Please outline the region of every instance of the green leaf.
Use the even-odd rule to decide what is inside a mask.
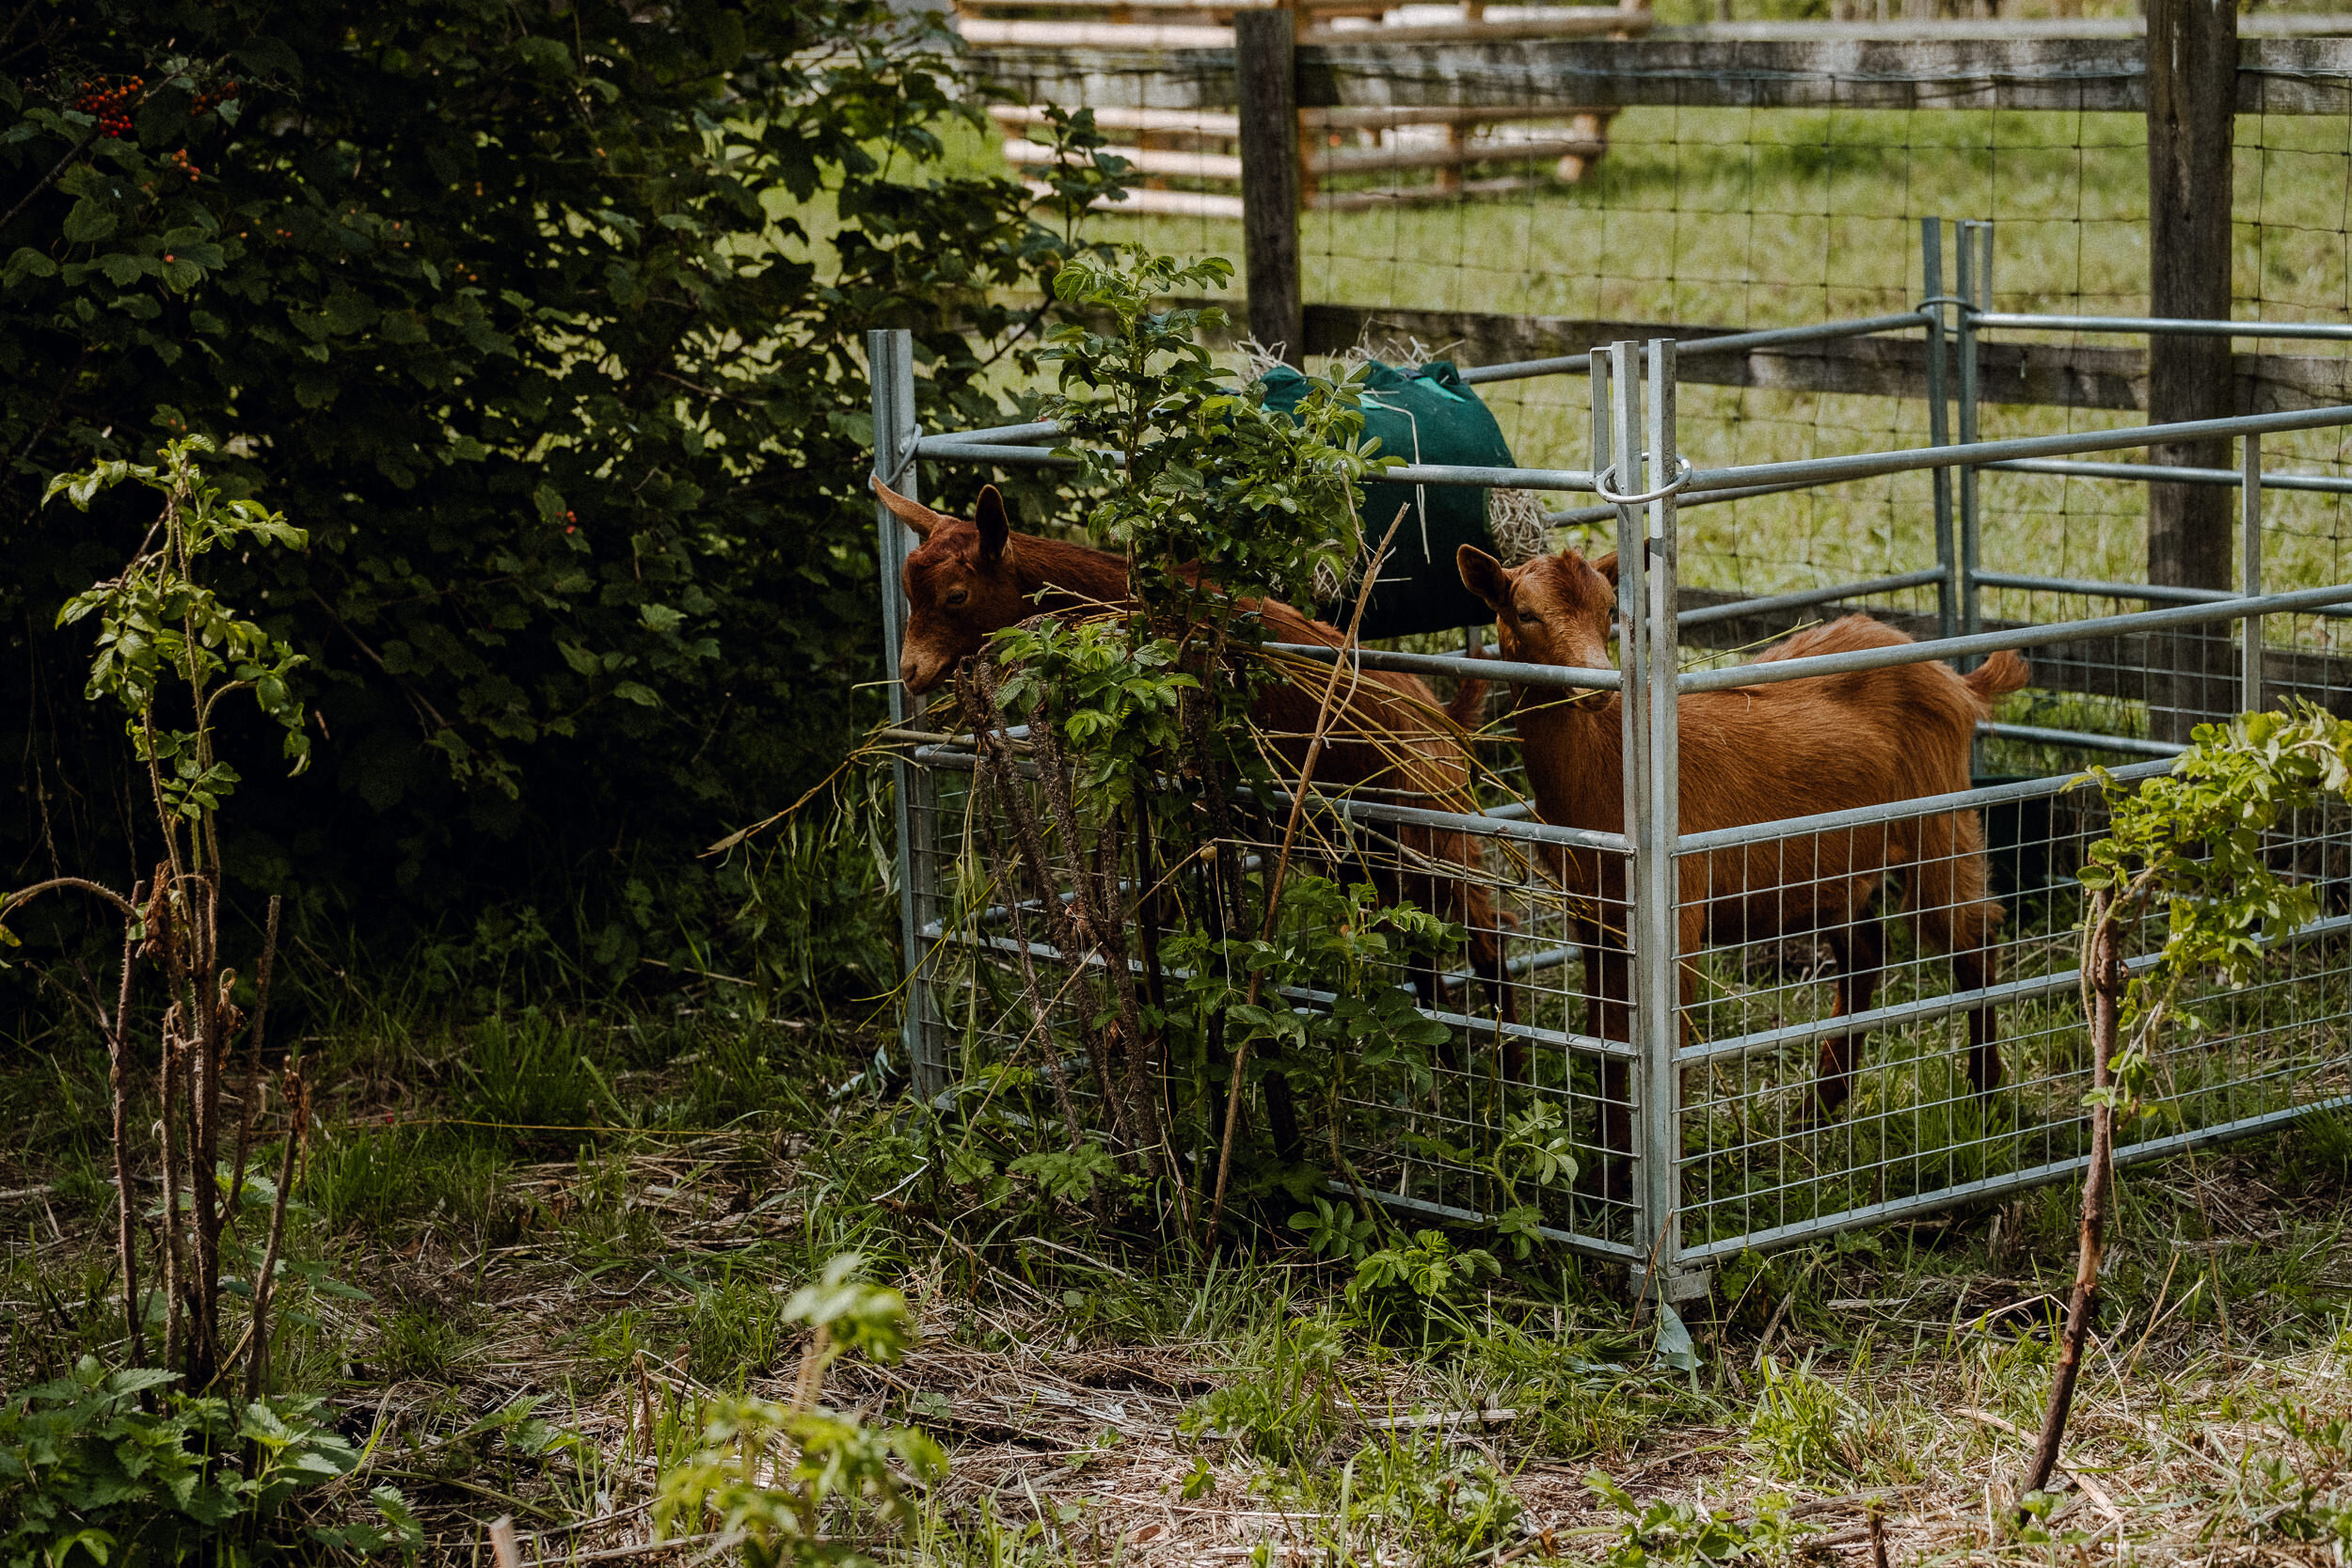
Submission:
[[[115,232],[118,223],[117,215],[111,204],[92,195],[83,197],[70,209],[62,226],[63,238],[72,244],[88,244],[106,238]]]
[[[1658,1314],[1654,1355],[1659,1364],[1679,1371],[1696,1373],[1700,1365],[1692,1336],[1677,1311],[1670,1304],[1660,1302],[1656,1304]]]

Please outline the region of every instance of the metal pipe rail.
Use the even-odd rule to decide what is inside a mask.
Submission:
[[[1983,1006],[1997,1006],[2081,990],[2080,972],[2071,969],[2040,975],[2022,977],[1974,990],[1941,993],[1845,1014],[1835,1014],[1716,1040],[1697,1041],[1681,1047],[1676,1060],[1683,1067],[1697,1067],[1769,1053],[1790,1046],[1807,1044],[1824,1036],[1865,1033],[1886,1027],[1927,1022]],[[2124,962],[2127,976],[2153,971],[2158,960],[2156,955],[2140,955]]]
[[[1795,483],[1768,484],[1711,491],[1697,495],[1686,495],[1677,502],[1681,510],[1781,494],[1817,487],[1811,481]],[[1539,520],[1547,527],[1562,527],[1614,520],[1618,510],[1614,505],[1596,505],[1543,514]]]
[[[1971,309],[1962,307],[1979,328],[2012,328],[2131,335],[2217,336],[2313,341],[2352,341],[2352,324],[2236,321],[2209,319],[2043,314]]]
[[[1983,467],[2004,471],[2155,483],[2175,483],[2243,487],[2245,478],[2238,470],[2198,467],[2172,467],[2153,464],[2101,463],[2026,459],[1984,464]],[[2280,473],[2264,470],[2260,488],[2352,495],[2352,477]]]
[[[1755,597],[1680,612],[1676,620],[1677,627],[1709,624],[1752,614],[1796,609],[1936,583],[1944,579],[1946,573],[1938,566],[1842,585]]]
[[[2102,432],[2074,433],[1787,461],[1692,472],[1685,489],[1699,492],[1768,483],[1825,483],[1941,467],[1979,467],[1996,462],[2247,436],[2259,436],[2352,423],[2352,405],[2332,405],[2315,409],[2118,428]]]
[[[1980,721],[1976,730],[1979,736],[2090,750],[2102,750],[2136,755],[2169,758],[2177,756],[2187,748],[2177,744],[2128,736],[2108,736],[2091,732]]]
[[[2166,585],[2121,583],[2098,579],[2086,579],[1979,570],[1975,579],[1983,586],[2090,596],[2141,599],[2152,602],[2192,603],[2224,602],[2239,596],[2231,591]],[[2352,618],[2352,608],[2320,608],[2309,613],[2336,618]]]
[[[1793,343],[1870,335],[1896,330],[1917,330],[1921,324],[1920,309],[1799,326],[1676,340],[1678,356],[1739,353]],[[1461,383],[1471,386],[1559,373],[1585,373],[1589,364],[1589,353],[1467,369],[1459,372]]]
[[[1546,844],[1616,853],[1628,853],[1629,846],[1625,834],[1553,825],[1530,819],[1524,807],[1504,806],[1490,814],[1468,814],[1349,799],[1314,792],[1313,800],[1353,821],[1422,827],[1524,843]],[[920,765],[953,771],[976,771],[978,758],[973,751],[939,746],[917,747],[912,759]],[[1266,793],[1268,805],[1286,808],[1293,798],[1292,792],[1279,788]],[[1236,799],[1255,799],[1254,793],[1245,789],[1236,792]]]
[[[2146,630],[2162,630],[2276,613],[2293,613],[2352,601],[2352,584],[2328,587],[2037,626],[1687,673],[1678,678],[1679,692],[1716,690],[1883,668],[1940,658],[1957,658]]]
[[[1722,1259],[1968,1203],[2060,1180],[2089,1167],[2088,1154],[1929,1190],[1826,1215],[1812,1216],[1716,1241],[1684,1246],[1678,1257],[1686,1264],[1704,1265]],[[2208,1127],[2115,1147],[2110,1159],[2119,1165],[2177,1154],[2277,1130],[2301,1117],[2352,1108],[2352,1096],[2338,1095],[2284,1110],[2270,1112]],[[1823,1126],[1818,1135],[1827,1138],[1841,1134],[1840,1126]],[[1684,1164],[1695,1164],[1698,1157],[1685,1156]]]
[[[1351,660],[1369,670],[1413,673],[1435,673],[1568,689],[1613,690],[1621,689],[1621,673],[1615,670],[1529,664],[1460,655],[1428,655],[1365,648],[1352,651]],[[1336,663],[1345,650],[1326,644],[1264,643],[1266,651],[1294,655],[1325,663]]]
[[[1634,1048],[1628,1042],[1537,1025],[1515,1023],[1417,1005],[1413,1010],[1423,1018],[1489,1037],[1520,1038],[1534,1044],[1594,1054],[1625,1057],[1632,1055]],[[1020,954],[1049,963],[1072,962],[1060,949],[1049,943],[964,930],[947,931],[934,924],[925,927],[924,936],[933,947],[951,946]],[[1277,985],[1271,990],[1300,1012],[1327,1007],[1337,998],[1333,993],[1308,988]],[[1075,961],[1092,969],[1109,969],[1110,962],[1101,952],[1089,952]],[[1139,975],[1148,973],[1141,958],[1131,956],[1126,960],[1128,972]],[[1171,966],[1162,972],[1177,979],[1191,979],[1194,972]]]
[[[1390,1209],[1454,1225],[1476,1227],[1493,1225],[1496,1216],[1459,1206],[1377,1189],[1364,1189],[1360,1196]],[[1534,1232],[1578,1253],[1605,1260],[1639,1266],[1646,1255],[1645,1247],[1581,1232],[1572,1232],[1540,1223],[1532,1227]],[[1327,1191],[1343,1196],[1352,1196],[1359,1190],[1331,1179],[1325,1183]]]
[[[1681,835],[1675,846],[1678,854],[1703,854],[1765,841],[1883,826],[1890,820],[2008,803],[2090,788],[2090,779],[2072,774],[1969,789],[1943,795],[1732,827]],[[2125,783],[2168,772],[2169,763],[2154,761],[2111,769],[2111,776]]]

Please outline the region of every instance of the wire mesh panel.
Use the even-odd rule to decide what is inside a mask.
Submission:
[[[1678,467],[1674,344],[1655,341],[1645,389],[1618,345],[1612,418],[1590,421],[1589,468],[1577,482],[1610,497],[1621,545],[1618,672],[1606,692],[1562,693],[1571,671],[1527,672],[1481,747],[1535,748],[1544,705],[1588,702],[1623,748],[1584,765],[1623,771],[1626,831],[1572,819],[1532,770],[1470,769],[1450,791],[1328,785],[1308,792],[1297,854],[1314,875],[1439,914],[1458,929],[1452,944],[1375,976],[1437,1032],[1414,1051],[1374,1037],[1269,1067],[1248,1116],[1281,1122],[1343,1191],[1425,1215],[1542,1233],[1686,1291],[1711,1259],[2056,1178],[2085,1158],[2089,1044],[2082,1025],[2078,867],[2106,827],[2093,763],[2130,778],[2164,770],[2198,725],[2286,701],[2352,715],[2352,673],[2339,648],[2352,596],[2309,518],[2337,503],[2333,477],[2300,466],[2352,423],[2347,408],[2227,420],[2200,435],[2243,435],[2241,469],[2181,477],[2239,487],[2239,578],[2232,590],[2156,585],[2103,556],[2074,578],[2048,553],[2000,565],[2004,524],[1981,485],[2138,486],[2155,470],[2081,457],[2190,426],[2031,442],[1975,437],[1958,451],[1901,449],[1770,467]],[[2268,1127],[2352,1091],[2352,813],[2334,805],[2287,816],[2265,838],[2272,864],[2316,895],[2315,921],[2261,932],[2262,958],[2247,984],[2199,977],[2154,1053],[2154,1091],[2118,1146],[2131,1159]],[[926,966],[941,1034],[968,1085],[1024,1054],[1051,1063],[1078,1022],[1021,1006],[1063,957],[1025,929],[1025,908],[992,881],[990,802],[935,780],[928,832],[906,863],[931,867]],[[1677,585],[1681,520],[1710,494],[1761,485],[1833,486],[1980,464],[1956,491],[1960,531],[1929,531],[1881,577],[1763,596]],[[1255,802],[1222,848],[1253,869],[1280,858],[1276,798]],[[1520,1154],[1555,1137],[1575,1157],[1574,1182],[1530,1185]],[[1216,1053],[1166,1061],[1215,1101]],[[971,754],[933,745],[914,757],[944,779]],[[1026,462],[1013,449],[946,442],[960,459]],[[1334,997],[1293,986],[1282,1003],[1311,1014]],[[1944,615],[1902,606],[1919,589]]]

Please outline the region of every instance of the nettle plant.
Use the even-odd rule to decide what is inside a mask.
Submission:
[[[758,1568],[805,1562],[855,1564],[871,1561],[859,1538],[867,1520],[897,1528],[914,1515],[894,1459],[925,1486],[946,1475],[946,1458],[931,1438],[916,1429],[878,1429],[818,1403],[825,1371],[850,1352],[878,1362],[895,1362],[916,1337],[903,1294],[859,1279],[861,1257],[848,1253],[831,1260],[818,1279],[787,1300],[785,1319],[810,1329],[791,1398],[784,1402],[745,1396],[719,1398],[706,1409],[701,1449],[660,1478],[655,1507],[656,1527],[663,1535],[710,1527],[740,1537],[747,1561]]]
[[[55,478],[45,493],[85,510],[110,487],[133,483],[160,497],[160,509],[121,572],[67,601],[57,624],[97,623],[87,698],[118,708],[151,797],[159,858],[151,877],[123,893],[80,877],[56,877],[0,898],[0,920],[44,892],[76,891],[111,907],[122,923],[122,956],[114,1005],[91,998],[110,1052],[119,1280],[124,1315],[123,1367],[110,1371],[93,1358],[0,1411],[0,1513],[21,1522],[0,1541],[0,1560],[70,1563],[220,1555],[246,1560],[308,1543],[364,1552],[421,1539],[397,1491],[380,1487],[372,1497],[385,1523],[331,1527],[300,1522],[294,1499],[350,1473],[359,1456],[326,1422],[321,1400],[271,1395],[272,1305],[278,1284],[316,1280],[318,1269],[281,1258],[287,1208],[308,1104],[297,1059],[284,1064],[284,1132],[275,1180],[251,1167],[264,1094],[262,1062],[279,905],[271,899],[247,1017],[237,970],[226,960],[218,816],[241,777],[218,749],[222,704],[247,699],[281,732],[281,752],[298,774],[310,756],[303,707],[290,684],[303,658],[224,600],[203,580],[207,557],[305,545],[306,534],[257,501],[225,496],[199,467],[212,443],[196,436],[166,444],[153,466],[115,461]],[[149,1066],[133,1035],[141,961],[161,972],[162,996],[148,1004],[159,1030],[152,1177],[144,1134],[132,1132],[133,1073]],[[223,1090],[242,1053],[242,1083],[233,1102]],[[163,1368],[142,1366],[159,1326]],[[155,1212],[139,1213],[136,1195],[160,1188]]]
[[[961,712],[977,737],[976,879],[1009,918],[1041,1078],[1075,1147],[1101,1142],[1137,1192],[1154,1194],[1162,1218],[1213,1236],[1233,1161],[1239,1104],[1261,1086],[1276,1161],[1248,1157],[1244,1191],[1309,1186],[1291,1079],[1320,1086],[1343,1047],[1363,1059],[1424,1061],[1445,1031],[1416,1017],[1395,966],[1460,944],[1461,931],[1406,904],[1382,909],[1368,892],[1290,872],[1291,820],[1280,855],[1249,864],[1236,819],[1245,787],[1262,800],[1281,797],[1249,709],[1271,681],[1310,679],[1329,711],[1325,672],[1303,677],[1268,658],[1262,599],[1308,604],[1366,562],[1358,485],[1389,463],[1366,438],[1353,382],[1313,377],[1293,413],[1266,407],[1259,386],[1220,370],[1200,338],[1226,324],[1222,310],[1158,308],[1166,297],[1226,286],[1232,267],[1220,258],[1184,261],[1132,247],[1118,265],[1075,258],[1056,276],[1056,294],[1074,319],[1056,329],[1040,358],[1059,365],[1058,386],[1039,410],[1062,427],[1096,543],[1126,558],[1131,596],[1088,615],[1041,616],[1001,632],[959,679]],[[1030,955],[1039,937],[1075,959],[1067,974],[1047,973]],[[1299,1012],[1290,993],[1302,985],[1337,997],[1324,1011]],[[1063,1196],[1100,1207],[1107,1188],[1079,1185]],[[1078,1038],[1075,1057],[1056,1038],[1057,1028]]]

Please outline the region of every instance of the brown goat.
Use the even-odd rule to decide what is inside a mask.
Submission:
[[[949,517],[898,494],[876,480],[877,494],[924,542],[905,562],[902,579],[909,609],[899,666],[900,681],[912,695],[935,689],[963,659],[979,654],[989,634],[1044,611],[1070,614],[1129,602],[1126,561],[1104,551],[1012,531],[997,489],[984,487],[972,521]],[[1424,683],[1408,674],[1366,670],[1359,683],[1345,682],[1317,767],[1316,784],[1336,794],[1384,789],[1402,804],[1455,812],[1471,810],[1470,760],[1456,736],[1432,720],[1438,703]],[[1470,967],[1488,987],[1502,1022],[1518,1022],[1493,905],[1483,883],[1478,840],[1461,833],[1400,823],[1393,829],[1408,861],[1423,867],[1459,866],[1460,877],[1438,870],[1379,879],[1387,891],[1468,927]],[[1316,721],[1323,682],[1310,690],[1278,680],[1258,692],[1251,713],[1294,770],[1301,766]],[[1244,601],[1261,614],[1273,641],[1342,646],[1343,634],[1278,600]],[[1468,683],[1448,714],[1470,714],[1484,696],[1484,683]],[[1516,1034],[1503,1036],[1505,1071],[1519,1076],[1523,1047]],[[1418,981],[1434,1001],[1438,986],[1431,974]]]
[[[2025,661],[2003,652],[1964,678],[1940,660],[1682,696],[1679,700],[1679,832],[1692,833],[1824,812],[1885,805],[1967,788],[1973,730],[1994,698],[2025,684]],[[1906,867],[1906,903],[1922,936],[1951,955],[1958,988],[1975,990],[1996,977],[1997,957],[1990,943],[2003,912],[1986,895],[1981,822],[1974,810],[1889,818],[1882,827],[1788,837],[1677,860],[1681,1006],[1692,1005],[1694,957],[1708,942],[1731,945],[1809,932],[1822,937],[1837,958],[1834,1017],[1868,1009],[1883,962],[1883,934],[1871,906],[1888,871]],[[1608,668],[1615,557],[1592,564],[1571,549],[1511,570],[1467,546],[1456,559],[1465,584],[1495,609],[1502,658],[1527,662]],[[1542,819],[1555,824],[1614,832],[1625,828],[1622,697],[1615,693],[1568,694],[1515,688],[1516,723]],[[1590,1032],[1606,1039],[1629,1040],[1629,950],[1622,924],[1627,879],[1623,858],[1567,848],[1555,857],[1555,873],[1582,912],[1572,914],[1572,937],[1589,956]],[[1764,653],[1758,662],[1909,642],[1909,638],[1863,615],[1804,630]],[[1846,1033],[1821,1040],[1817,1113],[1833,1116],[1850,1095],[1856,1037]],[[1989,1095],[2002,1077],[1993,1007],[1971,1010],[1968,1074],[1977,1092]],[[1622,1063],[1604,1072],[1604,1143],[1617,1152],[1630,1148]]]

